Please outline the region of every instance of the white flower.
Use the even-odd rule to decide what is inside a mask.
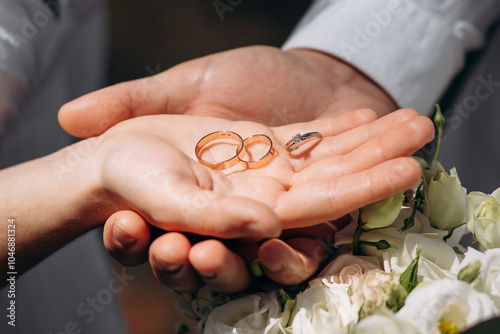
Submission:
[[[357,282],[363,273],[375,269],[380,269],[381,267],[376,257],[362,256],[356,256],[346,253],[338,256],[333,260],[318,274],[316,279],[312,280],[309,284],[311,285],[326,281],[330,283],[334,283],[343,285],[347,288],[355,282]]]
[[[465,257],[461,264],[461,269],[477,261],[481,262],[481,267],[478,276],[471,284],[474,287],[479,291],[487,293],[493,300],[498,309],[500,309],[500,249],[490,249],[483,253],[470,248],[465,255]]]
[[[436,229],[431,226],[428,219],[423,214],[418,211],[416,211],[414,222],[414,226],[402,232],[399,231],[404,225],[404,220],[410,216],[413,210],[411,207],[403,207],[395,221],[390,227],[368,231],[362,234],[360,240],[362,241],[377,242],[381,240],[386,240],[389,244],[400,248],[403,244],[406,236],[411,233],[419,233],[430,238],[441,239],[448,234],[447,232],[442,230]],[[335,246],[337,247],[344,244],[351,244],[353,239],[354,232],[358,224],[354,222],[335,234]],[[386,251],[380,251],[375,248],[376,247],[363,245],[361,248],[364,255],[368,255],[382,257]]]
[[[361,310],[362,316],[368,315],[373,313],[377,310],[385,307],[387,300],[387,292],[391,284],[399,284],[399,276],[392,273],[387,273],[379,269],[373,270],[366,273],[362,276],[359,290],[353,290],[351,299],[357,295],[360,295],[359,299],[363,301]]]
[[[204,334],[245,333],[243,334],[258,333],[273,334],[280,333],[284,333],[284,327],[289,319],[282,319],[279,305],[275,293],[272,292],[268,294],[262,293],[252,294],[229,302],[214,309],[209,316],[205,326]]]
[[[417,247],[421,250],[420,259],[418,265],[418,281],[430,281],[443,278],[455,278],[459,270],[460,258],[451,247],[442,240],[427,237],[422,234],[408,234],[406,238],[403,246],[398,249],[392,249],[384,253],[384,267],[385,271],[400,274],[404,271],[415,257]]]
[[[476,290],[468,284],[459,280],[445,279],[441,279],[425,285],[421,287],[419,286],[410,293],[406,299],[405,304],[396,315],[399,319],[410,321],[421,334],[440,333],[439,326],[449,326],[454,328],[456,332],[460,332],[478,323],[497,316],[498,312],[493,302],[488,295]]]
[[[327,265],[317,277],[309,282],[309,286],[317,284],[323,284],[329,287],[336,288],[340,287],[349,292],[352,304],[358,309],[363,305],[363,297],[360,286],[363,274],[376,269],[380,269],[381,267],[376,257],[355,256],[347,253],[340,255]]]
[[[327,287],[322,284],[315,284],[298,295],[293,321],[291,326],[293,333],[321,334],[340,333],[349,333],[358,319],[357,309],[352,305],[349,297],[345,289],[340,287]]]
[[[438,167],[431,172],[424,172],[425,176],[425,195],[424,212],[433,226],[439,229],[446,230],[451,230],[461,225],[465,221],[466,205],[466,189],[462,187],[455,168],[451,169],[449,176],[439,162],[434,162],[430,168]]]
[[[354,334],[418,334],[418,331],[414,328],[412,324],[404,319],[397,318],[394,313],[389,310],[385,308],[381,308],[374,314],[362,319],[356,326],[354,330]]]
[[[468,200],[470,208],[468,213],[467,224],[468,228],[474,235],[481,245],[483,247],[487,249],[492,248],[500,247],[500,187],[490,195],[479,192],[471,192],[468,196]]]

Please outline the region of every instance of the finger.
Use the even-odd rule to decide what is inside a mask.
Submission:
[[[429,119],[420,115],[418,112],[413,109],[402,109],[393,112],[375,121],[365,125],[357,127],[350,131],[331,138],[330,145],[330,151],[336,155],[345,154],[352,151],[363,144],[381,135],[403,123],[404,123],[416,118],[420,118]],[[423,127],[417,131],[425,131],[425,125],[419,124]],[[433,129],[432,124],[431,127]]]
[[[328,242],[333,241],[332,237],[339,231],[350,223],[350,215],[346,215],[334,221],[325,222],[315,225],[302,228],[289,229],[285,229],[279,239],[286,241],[298,237],[316,238],[320,238]]]
[[[175,188],[178,194],[174,199],[170,194],[168,201],[156,203],[152,208],[150,203],[144,203],[144,208],[151,207],[148,211],[150,217],[148,221],[164,230],[182,232],[190,232],[196,234],[228,239],[241,238],[260,238],[277,237],[281,232],[281,223],[275,212],[267,206],[254,200],[242,197],[230,197],[207,190],[200,190],[196,185],[190,190],[183,191],[184,183]]]
[[[285,242],[279,239],[271,239],[262,244],[258,252],[258,257],[263,269],[268,277],[279,284],[290,285],[298,284],[306,280],[316,272],[320,264],[325,258],[327,254],[318,239],[308,238],[295,238]]]
[[[232,252],[221,242],[217,240],[212,239],[198,243],[192,247],[189,253],[189,260],[193,267],[204,281],[207,286],[216,291],[222,293],[234,293],[243,291],[250,286],[251,279],[247,269],[245,261],[239,256]]]
[[[116,260],[125,265],[137,265],[146,261],[150,239],[150,231],[147,222],[139,215],[136,212],[125,210],[114,213],[105,223],[103,233],[103,238],[104,244],[107,250]]]
[[[319,179],[310,178],[310,182],[291,188],[281,196],[275,207],[276,211],[283,222],[284,228],[300,227],[313,225],[323,221],[334,220],[358,208],[394,195],[412,187],[421,179],[421,168],[417,161],[409,157],[402,157],[385,162],[357,173],[340,177],[334,177],[328,178],[327,175]],[[303,201],[307,197],[307,204]]]
[[[138,116],[171,113],[176,114],[184,113],[195,99],[197,92],[198,77],[193,73],[192,77],[173,68],[157,75],[118,84],[87,94],[66,104],[60,109],[58,117],[60,123],[64,130],[77,137],[85,138],[100,135],[114,125],[124,120]],[[180,75],[184,80],[178,80]]]
[[[317,178],[320,173],[334,178],[359,172],[365,169],[370,168],[385,161],[393,159],[398,157],[409,156],[422,147],[434,137],[434,131],[431,121],[426,117],[418,117],[407,120],[396,127],[388,129],[384,133],[360,146],[353,151],[347,154],[323,159],[311,165],[297,174],[294,180],[294,184],[299,184],[307,182],[312,178]]]
[[[434,129],[428,118],[421,116],[413,109],[403,109],[395,112],[368,124],[364,124],[335,136],[325,137],[312,149],[299,150],[288,153],[292,164],[295,170],[300,170],[323,158],[342,155],[349,153],[367,143],[371,142],[376,138],[386,134],[390,131],[396,136],[401,136],[400,138],[396,138],[386,144],[383,148],[401,148],[401,137],[408,137],[414,133],[420,140],[417,144],[415,151],[432,139]],[[416,138],[412,135],[404,144],[416,142]],[[415,127],[411,129],[411,124]]]
[[[159,281],[165,285],[179,292],[195,292],[203,286],[203,282],[191,265],[189,261],[189,253],[191,249],[191,244],[187,237],[179,233],[172,232],[163,235],[156,239],[151,245],[149,251],[149,258],[152,270]]]
[[[359,109],[333,117],[315,120],[308,122],[297,123],[273,128],[273,132],[280,142],[282,146],[285,146],[295,133],[320,132],[324,137],[335,136],[376,120],[377,116],[373,110],[367,109]]]

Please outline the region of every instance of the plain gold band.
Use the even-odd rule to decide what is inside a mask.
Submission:
[[[240,158],[241,163],[245,165],[250,169],[254,169],[263,167],[270,163],[275,157],[276,151],[274,150],[272,141],[267,135],[261,134],[257,134],[248,137],[244,139],[243,144],[245,150],[254,145],[258,143],[267,142],[269,145],[269,150],[261,158],[254,160],[248,161]],[[242,153],[240,156],[244,154]]]
[[[231,131],[223,130],[225,131],[217,131],[209,134],[201,138],[196,145],[195,150],[196,156],[201,164],[212,169],[217,170],[222,170],[233,167],[235,165],[240,161],[240,155],[244,153],[244,142],[241,136]],[[236,154],[232,157],[226,160],[219,162],[215,162],[207,161],[201,158],[201,153],[203,153],[203,148],[209,143],[219,139],[231,139],[237,141],[239,144],[236,151]]]

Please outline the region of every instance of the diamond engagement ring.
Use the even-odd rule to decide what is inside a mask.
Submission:
[[[301,146],[310,141],[314,139],[321,139],[322,137],[321,133],[317,132],[310,132],[302,135],[299,133],[293,135],[291,140],[287,142],[285,146],[287,150],[287,151],[291,152],[297,149]]]

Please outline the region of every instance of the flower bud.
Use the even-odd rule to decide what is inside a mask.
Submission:
[[[430,222],[433,227],[444,230],[452,230],[461,225],[465,221],[466,205],[466,189],[462,187],[455,168],[450,171],[450,175],[443,171],[441,165],[437,162],[432,164],[431,169],[426,174],[424,171],[425,189],[425,199],[424,214],[428,217]],[[435,175],[432,175],[435,170]]]
[[[483,248],[496,248],[500,247],[500,187],[490,195],[479,192],[471,192],[468,197],[468,202],[470,206],[467,227],[474,235]]]
[[[403,193],[400,193],[385,199],[381,201],[371,204],[360,209],[360,217],[363,230],[370,230],[374,229],[387,227],[391,225],[395,220],[400,213],[403,199]]]
[[[387,295],[387,304],[391,309],[392,311],[397,312],[404,304],[404,302],[408,294],[406,290],[402,285],[393,283],[389,287],[386,293]]]
[[[436,112],[434,118],[434,124],[436,128],[442,128],[445,122],[445,119],[443,114],[442,114],[440,106],[437,103],[436,105]]]

